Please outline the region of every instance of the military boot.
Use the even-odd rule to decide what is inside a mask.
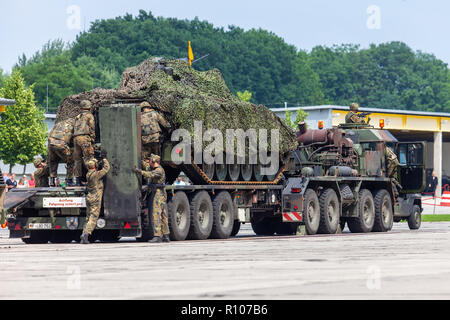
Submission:
[[[164,241],[160,238],[162,237],[155,237],[149,242],[152,243],[161,243]]]
[[[84,231],[80,238],[81,241],[79,242],[82,244],[88,244],[90,243],[88,237],[89,239],[89,235],[86,233]]]
[[[170,237],[169,235],[164,235],[162,241],[166,243],[170,243],[171,242]]]

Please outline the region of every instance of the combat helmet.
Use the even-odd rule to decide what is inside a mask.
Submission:
[[[153,154],[150,157],[151,161],[154,163],[160,163],[161,161],[161,157],[157,155]]]
[[[88,159],[87,165],[88,169],[90,169],[97,168],[98,166],[98,160],[94,158],[89,160]]]
[[[350,106],[350,110],[356,112],[360,111],[359,110],[359,104],[357,103],[352,103]]]
[[[33,163],[35,167],[36,168],[37,168],[43,163],[43,159],[41,158],[36,158],[33,162]]]
[[[145,101],[141,103],[140,106],[142,110],[147,109],[152,109],[152,107],[149,102],[147,102]]]
[[[81,102],[80,106],[82,110],[91,110],[92,105],[90,101],[88,100],[85,100],[81,101]]]

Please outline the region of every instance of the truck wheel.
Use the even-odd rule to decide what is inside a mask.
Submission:
[[[252,219],[251,223],[253,231],[254,231],[256,235],[261,236],[273,236],[276,230],[276,223],[274,219],[266,218],[259,219],[261,220]]]
[[[234,222],[233,229],[231,235],[231,237],[235,237],[239,232],[241,227],[241,222],[239,220],[235,220]]]
[[[360,203],[358,213],[358,217],[354,218],[348,218],[347,223],[349,228],[352,233],[367,233],[371,232],[374,226],[375,218],[375,209],[374,200],[372,194],[369,190],[365,189],[359,192],[359,198]]]
[[[191,224],[189,233],[187,238],[194,240],[203,240],[208,239],[211,233],[213,224],[213,207],[211,199],[209,195],[206,191],[201,191],[194,196],[191,201],[190,206],[191,217],[190,222]]]
[[[320,206],[318,197],[316,192],[312,189],[308,189],[305,194],[304,199],[304,209],[303,214],[306,231],[308,235],[314,235],[318,232],[320,224]]]
[[[231,197],[228,192],[224,191],[219,193],[214,199],[213,204],[213,226],[211,236],[212,239],[225,239],[229,238],[232,232],[234,224],[234,205]]]
[[[338,228],[340,221],[340,212],[339,201],[336,192],[332,189],[326,189],[322,194],[319,199],[320,207],[320,223],[318,231],[319,234],[337,234]]]
[[[46,244],[49,242],[51,237],[51,233],[48,231],[31,231],[30,236],[30,238],[22,238],[22,241],[27,244]]]
[[[383,189],[378,191],[375,195],[374,199],[375,209],[375,221],[374,226],[372,232],[387,232],[391,230],[393,226],[393,215],[392,200],[390,194],[385,190]]]
[[[168,212],[169,228],[171,233],[170,236],[171,240],[176,241],[182,241],[186,240],[189,232],[191,221],[191,217],[189,200],[184,192],[177,192],[168,203]]]
[[[412,214],[409,216],[408,221],[408,225],[411,231],[412,230],[417,230],[420,228],[421,224],[421,210],[419,206],[414,204]]]

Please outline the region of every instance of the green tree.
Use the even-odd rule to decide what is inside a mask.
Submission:
[[[252,98],[252,93],[247,90],[246,90],[243,92],[238,91],[237,94],[238,98],[242,101],[246,102],[250,102]]]
[[[302,109],[298,109],[296,113],[296,119],[294,124],[292,121],[292,115],[291,111],[287,110],[286,111],[285,121],[287,125],[291,127],[295,130],[299,129],[298,128],[298,124],[301,122],[303,122],[307,119],[308,115],[309,114]]]
[[[7,108],[6,112],[0,114],[0,157],[4,163],[10,165],[10,171],[15,164],[25,165],[32,162],[34,157],[46,153],[47,127],[44,122],[44,113],[36,105],[32,87],[26,87],[20,70],[16,69],[9,78],[5,81],[4,86],[0,91],[0,96],[9,99],[15,100],[16,104]]]
[[[7,75],[3,73],[3,71],[0,67],[0,88],[2,88],[7,77]]]

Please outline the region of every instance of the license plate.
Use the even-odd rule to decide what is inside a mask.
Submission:
[[[31,223],[28,225],[28,229],[39,230],[49,230],[53,228],[51,223]]]

